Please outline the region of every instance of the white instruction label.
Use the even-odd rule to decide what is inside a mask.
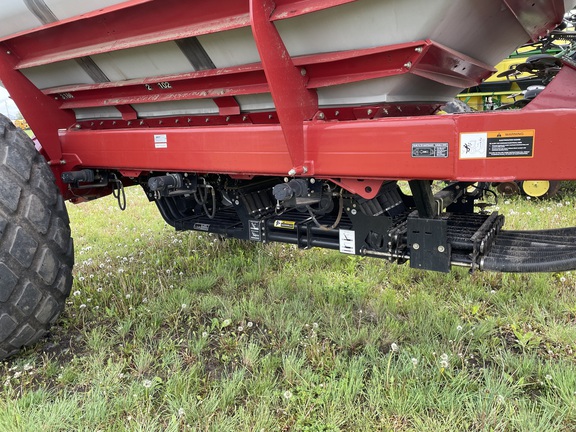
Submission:
[[[154,135],[154,140],[155,148],[166,148],[168,147],[167,142],[167,135],[165,134],[157,134],[159,135]]]
[[[355,231],[351,230],[345,230],[339,229],[339,244],[341,253],[350,254],[356,254],[355,239]]]
[[[471,159],[486,158],[487,152],[487,143],[488,133],[462,133],[460,137],[460,159]]]

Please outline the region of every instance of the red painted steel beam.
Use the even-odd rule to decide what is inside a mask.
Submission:
[[[249,6],[247,1],[231,0],[194,0],[193,8],[189,2],[180,0],[144,1],[131,2],[132,7],[111,9],[106,13],[87,14],[80,19],[70,20],[43,27],[35,31],[20,35],[7,41],[11,50],[19,54],[22,58],[17,68],[28,68],[81,57],[201,35],[250,26]],[[284,0],[276,13],[269,18],[273,21],[284,19],[305,14],[351,2],[356,0]]]
[[[536,41],[540,37],[546,35],[548,29],[552,28],[561,23],[564,15],[564,0],[504,0],[504,2],[514,15],[526,31],[532,41]]]
[[[306,88],[313,89],[365,80],[385,77],[409,72],[448,85],[459,87],[469,87],[477,84],[492,73],[492,68],[431,41],[419,41],[408,43],[376,48],[304,56],[292,59],[291,69],[295,66],[306,72],[306,79],[296,76],[296,86],[289,89],[287,95],[293,96],[292,88],[301,88],[301,80]],[[60,97],[62,101],[61,108],[66,109],[202,98],[231,96],[269,91],[268,81],[260,63],[241,67],[202,71],[193,73],[117,82],[59,87],[45,90],[45,94]],[[285,74],[280,74],[283,78],[282,84],[288,84],[285,80]],[[168,83],[169,87],[165,85],[159,87],[158,83]],[[221,115],[232,115],[228,112]]]
[[[358,0],[274,0],[275,8],[272,16],[272,20],[279,20],[291,18],[296,16],[321,10],[357,1]]]
[[[491,112],[457,115],[390,118],[344,122],[309,121],[303,125],[307,146],[305,158],[314,161],[315,176],[319,178],[427,179],[471,181],[504,181],[535,178],[566,180],[576,179],[576,173],[573,162],[576,158],[576,147],[568,137],[576,135],[576,109],[563,110]],[[123,130],[63,130],[60,137],[66,159],[81,159],[83,167],[144,171],[188,171],[206,173],[283,176],[293,166],[280,125],[227,125],[206,127],[158,128]],[[460,159],[460,134],[484,131],[505,131],[535,129],[534,156],[528,158]],[[412,158],[412,143],[447,143],[449,149],[447,158]],[[166,135],[167,148],[155,148],[154,135]],[[78,168],[66,165],[66,169]]]
[[[306,143],[305,159],[314,161],[315,176],[319,178],[352,179],[436,179],[466,181],[509,181],[519,179],[540,178],[554,180],[575,180],[576,174],[573,162],[576,157],[576,149],[570,137],[576,136],[576,100],[572,99],[572,106],[560,109],[516,110],[453,115],[374,119],[351,121],[304,121],[304,132]],[[83,161],[66,165],[65,170],[85,167],[141,171],[186,171],[240,175],[267,175],[282,176],[293,166],[281,127],[277,125],[223,125],[225,126],[110,130],[92,130],[72,129],[61,131],[60,136],[65,159],[71,161]],[[468,134],[514,134],[518,131],[531,131],[532,142],[530,157],[485,157],[474,159],[463,156]],[[446,157],[414,157],[413,144],[446,143],[448,150]],[[555,79],[564,84],[576,81],[576,68],[564,67]],[[155,148],[155,135],[165,135],[167,146]],[[539,98],[548,96],[543,92]]]
[[[254,40],[260,56],[262,67],[264,71],[292,162],[292,168],[288,171],[291,175],[312,172],[313,168],[311,163],[305,159],[305,142],[303,126],[303,121],[312,119],[318,109],[318,97],[316,93],[306,87],[308,80],[305,69],[296,67],[276,28],[270,19],[274,10],[275,6],[272,0],[250,0],[250,8],[251,26]]]
[[[17,105],[20,111],[41,143],[45,157],[52,163],[56,164],[60,162],[62,153],[57,130],[61,128],[67,128],[75,122],[75,117],[72,112],[59,110],[59,103],[52,98],[47,97],[19,72],[13,69],[19,60],[16,56],[0,42],[0,76],[5,87]]]
[[[263,71],[258,67],[234,68],[235,73],[229,74],[222,70],[209,70],[184,75],[141,80],[128,81],[116,83],[104,83],[91,86],[65,87],[54,89],[46,90],[45,94],[55,96],[61,100],[60,108],[65,109],[147,103],[181,100],[227,97],[250,94],[265,93],[270,90]]]

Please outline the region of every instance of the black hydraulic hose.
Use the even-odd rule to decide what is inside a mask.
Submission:
[[[550,261],[537,260],[533,261],[520,261],[501,258],[499,259],[488,256],[483,259],[480,266],[482,270],[501,272],[520,272],[524,273],[539,272],[560,272],[572,270],[576,269],[576,257],[557,259]]]

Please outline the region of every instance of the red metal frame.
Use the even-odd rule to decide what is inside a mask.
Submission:
[[[0,44],[0,76],[40,140],[55,173],[83,168],[115,169],[132,177],[147,171],[186,171],[229,174],[241,179],[257,175],[306,175],[329,179],[370,199],[383,179],[436,179],[470,181],[503,181],[532,178],[576,179],[572,164],[576,149],[566,137],[575,135],[576,101],[565,96],[576,80],[574,66],[565,67],[546,90],[524,110],[432,117],[437,103],[396,104],[384,103],[366,107],[319,107],[315,91],[320,88],[407,73],[455,87],[470,87],[490,75],[490,66],[428,40],[390,46],[291,58],[272,22],[346,3],[353,0],[270,0],[196,0],[193,8],[180,0],[136,1],[55,24],[11,38]],[[250,25],[262,63],[137,80],[61,87],[40,91],[20,73],[20,69],[121,49],[233,29]],[[461,159],[459,154],[461,133],[520,130],[535,129],[533,157]],[[140,119],[131,104],[211,97],[219,108],[218,115]],[[506,4],[533,38],[558,22],[559,0],[535,0],[528,2],[506,0]],[[242,113],[234,95],[271,93],[276,110],[264,113]],[[76,122],[71,109],[116,106],[121,119]],[[413,143],[447,143],[447,158],[412,157]],[[155,135],[165,135],[166,146],[155,147]],[[167,82],[171,86],[155,86]]]
[[[470,181],[506,181],[538,177],[555,180],[576,178],[573,161],[576,156],[576,149],[569,134],[576,135],[576,99],[571,109],[521,110],[454,115],[372,119],[346,122],[315,120],[304,122],[304,133],[307,146],[304,158],[314,162],[315,176],[319,178],[382,179],[436,179]],[[293,167],[280,125],[254,125],[250,124],[181,128],[153,128],[129,130],[93,130],[69,129],[60,133],[65,159],[73,155],[82,161],[82,166],[98,168],[112,168],[136,171],[182,171],[258,175],[285,175]],[[536,129],[533,158],[459,159],[459,134],[472,132]],[[414,158],[411,153],[412,143],[448,143],[449,153],[447,158]],[[568,66],[556,77],[557,85],[541,95],[540,98],[555,97],[559,89],[576,81],[576,69]],[[154,149],[154,135],[166,134],[168,148]]]
[[[298,87],[303,94],[305,89],[313,89],[407,73],[412,73],[453,87],[470,87],[491,75],[494,70],[489,66],[428,40],[367,49],[312,55],[294,58],[288,63],[274,70],[274,58],[286,58],[286,52],[282,45],[266,45],[270,39],[257,37],[257,41],[261,40],[264,62],[236,67],[207,70],[176,75],[159,76],[151,78],[93,84],[65,86],[46,89],[44,94],[61,98],[60,109],[123,105],[127,104],[218,97],[270,92],[274,95],[279,89],[270,89],[271,85],[276,84],[276,77],[281,77],[280,84],[286,83],[291,99]],[[288,71],[294,69],[296,73],[288,86]],[[169,88],[160,88],[159,82],[171,84]],[[273,56],[272,66],[267,65],[268,55]],[[286,103],[275,101],[277,107],[283,107]],[[305,118],[310,118],[315,114],[311,111]]]
[[[8,49],[22,54],[17,69],[26,68],[123,49],[141,46],[250,26],[251,21],[248,1],[230,0],[194,0],[193,8],[187,1],[177,0],[147,1],[133,0],[118,7],[113,7],[40,28],[6,40]],[[277,7],[269,18],[273,22],[329,8],[351,2],[356,0],[277,0]]]

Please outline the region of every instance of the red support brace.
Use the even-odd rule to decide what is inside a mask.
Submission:
[[[290,175],[313,173],[312,161],[305,160],[305,142],[303,124],[304,120],[310,120],[318,110],[318,101],[316,93],[306,88],[306,70],[296,68],[281,38],[270,18],[274,9],[274,5],[271,0],[250,0],[250,14],[253,34],[276,109],[293,166],[289,171]]]

